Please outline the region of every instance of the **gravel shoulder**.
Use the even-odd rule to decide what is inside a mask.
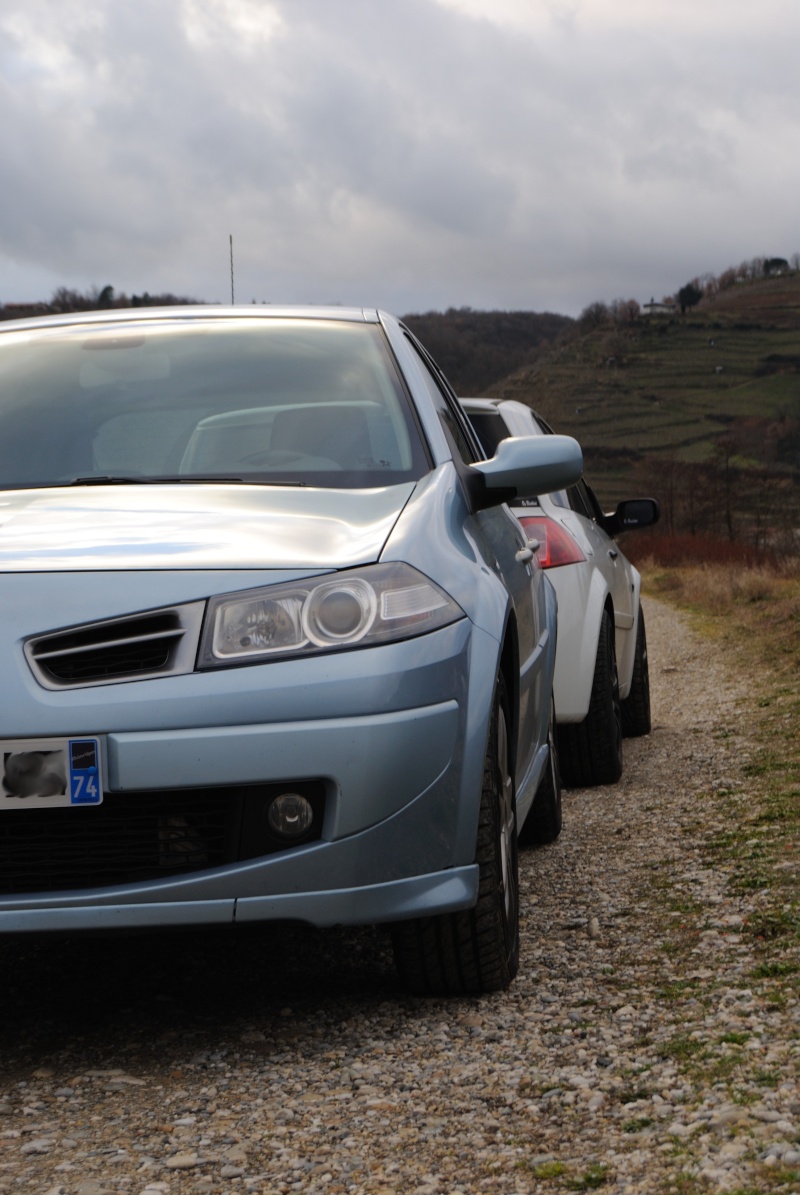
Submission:
[[[709,843],[748,808],[749,703],[755,700],[731,656],[694,633],[683,616],[653,600],[646,602],[654,727],[648,738],[625,741],[625,775],[617,786],[565,793],[565,827],[557,844],[521,853],[523,932],[521,973],[508,992],[478,1000],[416,1000],[398,991],[385,934],[375,930],[319,932],[281,929],[144,938],[7,940],[0,945],[3,985],[0,1031],[0,1191],[58,1194],[222,1192],[470,1195],[598,1189],[626,1195],[800,1190],[800,1012],[796,998],[777,995],[760,968],[759,942],[747,927],[758,908],[759,892],[742,892],[709,853]]]

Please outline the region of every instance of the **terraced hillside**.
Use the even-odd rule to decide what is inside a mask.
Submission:
[[[560,431],[580,439],[601,498],[611,500],[634,481],[675,473],[676,469],[735,474],[739,483],[769,475],[795,504],[800,460],[800,273],[743,283],[702,302],[684,315],[649,316],[628,324],[607,323],[584,332],[493,386],[489,393],[530,403]]]

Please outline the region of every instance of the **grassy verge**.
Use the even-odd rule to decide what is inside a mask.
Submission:
[[[789,989],[800,991],[800,577],[796,565],[758,565],[750,568],[740,563],[695,564],[664,568],[653,560],[642,562],[645,591],[690,613],[696,629],[731,652],[749,679],[751,694],[747,713],[756,748],[744,770],[748,783],[747,809],[730,818],[724,832],[718,833],[708,847],[711,857],[725,863],[740,891],[760,892],[757,915],[749,919],[745,930],[756,939],[760,961],[754,978],[774,990],[775,999],[782,1003]]]
[[[705,563],[662,564],[653,558],[637,562],[644,577],[644,592],[688,612],[695,630],[716,643],[747,679],[749,691],[745,708],[752,748],[744,769],[745,790],[729,794],[729,817],[703,843],[708,865],[725,871],[733,888],[746,897],[752,911],[740,928],[751,947],[752,969],[744,978],[773,1034],[783,1038],[783,1063],[766,1070],[752,1052],[747,1022],[720,1033],[678,1032],[662,1048],[689,1082],[725,1090],[728,1100],[745,1107],[796,1077],[798,1025],[795,1013],[800,992],[800,575],[797,561],[790,565],[764,561],[749,563],[734,559]],[[780,1164],[771,1169],[757,1164],[758,1186],[741,1188],[730,1195],[781,1194],[800,1190],[800,1168]],[[710,1014],[718,1001],[714,986],[696,985],[686,980],[661,993],[663,1000],[680,1002],[693,995]],[[693,942],[673,931],[664,944],[688,963]],[[706,1186],[685,1172],[677,1189],[686,1195],[698,1195]],[[700,924],[698,910],[684,910],[687,925]]]

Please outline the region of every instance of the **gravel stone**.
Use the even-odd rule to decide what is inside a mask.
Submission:
[[[384,929],[315,930],[293,926],[93,939],[3,939],[4,1017],[0,1029],[0,1195],[183,1195],[229,1193],[328,1195],[526,1195],[601,1186],[606,1195],[661,1195],[700,1183],[710,1192],[758,1190],[800,1164],[799,1007],[791,996],[775,1004],[755,977],[759,947],[747,924],[760,908],[760,891],[739,892],[704,849],[735,818],[748,816],[749,680],[722,646],[696,637],[683,617],[656,601],[646,601],[653,707],[653,734],[625,742],[625,773],[617,786],[565,792],[563,835],[551,846],[521,852],[522,953],[520,973],[508,992],[480,999],[422,1000],[398,988]],[[749,851],[762,843],[755,822]]]

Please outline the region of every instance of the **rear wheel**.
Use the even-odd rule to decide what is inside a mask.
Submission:
[[[562,827],[562,793],[559,760],[556,742],[555,707],[552,698],[548,736],[549,756],[547,766],[538,788],[529,814],[519,832],[519,841],[521,845],[542,845],[553,842],[558,838]]]
[[[644,614],[640,605],[631,686],[628,697],[621,703],[622,726],[623,734],[629,738],[649,734],[651,730],[651,715],[648,658]]]
[[[479,866],[479,888],[477,904],[471,909],[399,923],[392,930],[394,957],[402,983],[412,992],[429,995],[479,993],[505,989],[516,974],[519,961],[519,896],[516,810],[513,779],[510,765],[509,710],[503,678],[498,676],[483,774],[475,860]]]
[[[563,723],[558,728],[559,754],[563,781],[569,787],[580,787],[616,783],[622,775],[622,720],[615,646],[613,617],[607,608],[602,617],[588,714],[582,722],[575,724]]]

